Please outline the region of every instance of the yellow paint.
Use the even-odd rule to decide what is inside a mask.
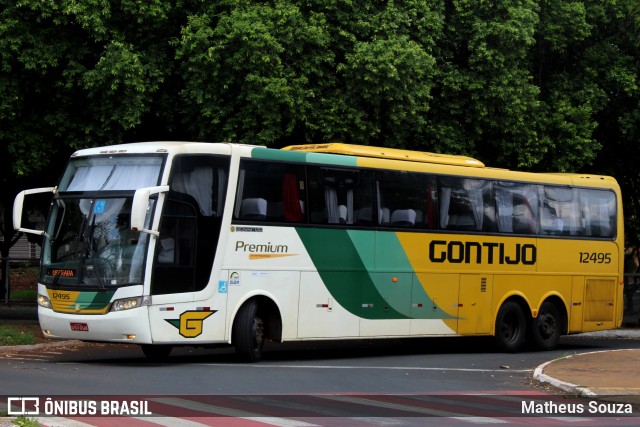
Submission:
[[[188,338],[194,338],[202,334],[203,330],[203,323],[205,319],[215,313],[215,311],[203,311],[200,310],[196,311],[189,311],[183,312],[180,316],[180,324],[179,331],[181,336]]]

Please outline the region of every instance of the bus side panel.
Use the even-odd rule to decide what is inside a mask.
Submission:
[[[458,323],[458,296],[460,275],[456,273],[444,274],[416,273],[412,295],[412,306],[411,335],[455,335]]]
[[[580,333],[583,329],[583,311],[584,307],[583,303],[584,299],[584,276],[574,276],[572,286],[571,301],[568,302],[570,307],[568,331],[570,333]]]
[[[563,300],[571,295],[573,284],[573,276],[547,275],[494,275],[494,284],[493,313],[497,313],[500,308],[500,304],[507,298],[512,295],[519,295],[523,297],[529,306],[530,311],[523,313],[528,317],[532,317],[534,310],[536,313],[545,298],[551,294],[560,295]]]
[[[202,302],[192,303],[172,303],[149,306],[149,318],[152,332],[153,342],[159,344],[190,344],[219,343],[224,342],[225,320],[220,310],[210,306],[203,306]]]
[[[282,340],[292,340],[298,336],[298,321],[297,317],[299,302],[300,271],[287,270],[283,271],[271,270],[262,270],[257,263],[254,270],[244,269],[245,270],[235,269],[229,274],[235,278],[230,283],[228,291],[228,304],[227,323],[232,329],[235,316],[242,305],[248,300],[254,297],[265,297],[273,301],[278,308],[282,321]]]
[[[333,298],[317,272],[301,272],[300,300],[298,318],[298,338],[302,339],[309,338],[355,338],[359,336],[359,318],[349,312]]]
[[[460,291],[457,332],[461,335],[475,335],[490,334],[492,329],[494,320],[491,309],[491,304],[493,289],[493,275],[478,275],[464,274],[460,276]]]
[[[360,336],[388,336],[409,335],[410,329],[411,299],[412,295],[413,273],[383,272],[385,273],[376,272],[370,274],[374,287],[364,288],[362,303],[362,310],[369,313],[360,320]],[[395,318],[389,320],[389,314]]]
[[[616,277],[587,277],[585,279],[584,293],[583,328],[584,332],[615,328],[616,322],[616,312],[615,307],[616,293],[618,289]]]

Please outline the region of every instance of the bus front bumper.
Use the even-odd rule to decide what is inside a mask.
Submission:
[[[79,315],[55,312],[51,309],[38,306],[38,313],[40,325],[45,337],[49,338],[121,343],[147,344],[151,343],[151,337],[148,312],[147,307],[139,307],[134,309],[117,312],[111,312],[100,315]]]

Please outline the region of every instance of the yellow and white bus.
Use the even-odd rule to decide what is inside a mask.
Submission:
[[[147,357],[167,357],[173,346],[233,345],[244,360],[259,361],[264,342],[445,336],[493,336],[502,351],[519,351],[525,343],[536,349],[554,349],[561,335],[620,327],[623,307],[623,217],[619,186],[612,177],[574,174],[537,174],[489,168],[473,158],[335,143],[293,146],[281,150],[229,143],[151,142],[85,149],[73,154],[57,186],[20,192],[14,205],[14,228],[44,235],[38,293],[39,324],[47,337],[140,344]],[[54,193],[45,231],[22,228],[22,208],[26,194],[50,192]]]

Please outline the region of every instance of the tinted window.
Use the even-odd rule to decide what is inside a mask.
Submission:
[[[402,172],[387,172],[381,171],[376,173],[378,196],[378,210],[380,214],[380,225],[394,227],[436,228],[437,215],[435,193],[435,180],[431,175]]]
[[[246,160],[242,162],[238,180],[238,187],[234,215],[235,219],[247,221],[298,222],[306,222],[306,209],[305,176],[303,165],[253,161]]]
[[[316,224],[344,224],[360,226],[372,226],[378,223],[379,214],[374,207],[373,178],[373,172],[365,170],[355,170],[313,167],[308,167],[310,222]]]

